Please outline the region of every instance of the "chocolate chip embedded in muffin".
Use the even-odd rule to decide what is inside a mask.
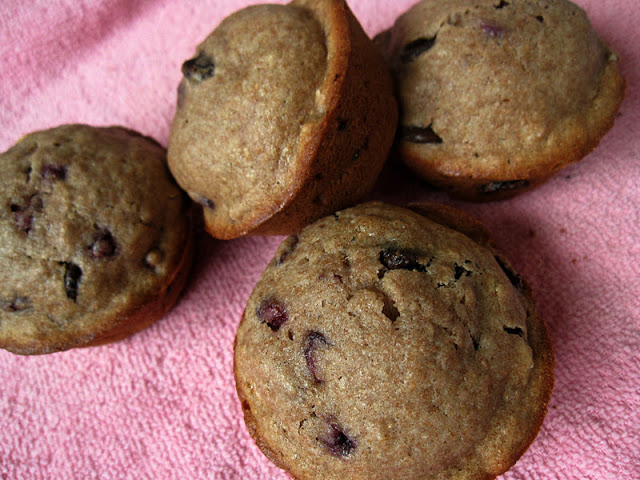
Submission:
[[[77,265],[73,263],[69,262],[62,262],[64,266],[64,287],[67,298],[68,298],[75,302],[77,301],[79,285],[81,279],[83,274],[82,269]]]
[[[49,164],[43,165],[41,173],[43,180],[48,181],[60,181],[65,180],[67,171],[65,166]]]
[[[401,157],[412,170],[432,184],[460,197],[483,201],[510,197],[539,185],[568,164],[579,160],[595,148],[601,138],[612,126],[624,93],[624,81],[618,69],[618,59],[593,30],[584,11],[567,0],[527,0],[508,2],[492,0],[421,0],[398,18],[391,29],[375,37],[395,77],[401,114],[397,146]]]
[[[215,70],[215,65],[212,59],[207,55],[202,52],[200,52],[197,56],[183,63],[182,68],[182,72],[186,79],[198,83],[214,76]]]
[[[537,314],[528,288],[503,258],[494,251],[483,227],[453,208],[415,204],[411,209],[370,202],[319,220],[283,242],[252,292],[237,332],[235,344],[235,380],[248,429],[263,453],[295,478],[308,480],[377,479],[401,478],[406,480],[493,478],[510,468],[533,440],[543,420],[553,384],[553,357],[546,327]]]
[[[278,331],[283,324],[287,321],[288,317],[286,306],[281,302],[276,299],[269,297],[262,302],[256,311],[256,316],[273,331]]]
[[[104,343],[123,338],[155,322],[173,305],[186,278],[192,250],[190,204],[171,177],[166,166],[165,150],[153,140],[119,127],[97,128],[81,125],[66,125],[28,135],[0,157],[0,234],[3,240],[0,250],[0,347],[19,354],[39,354]]]
[[[287,5],[254,5],[236,12],[225,19],[198,47],[195,56],[182,64],[183,78],[178,89],[178,106],[171,128],[168,155],[169,165],[178,182],[194,201],[202,205],[207,231],[215,237],[227,239],[250,233],[263,234],[291,234],[320,217],[355,202],[373,187],[391,146],[397,124],[397,108],[390,75],[382,57],[343,0],[295,0]]]

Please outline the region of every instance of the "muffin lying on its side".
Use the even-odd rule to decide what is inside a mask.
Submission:
[[[186,280],[192,252],[192,230],[189,200],[173,181],[166,165],[165,149],[150,139],[120,127],[98,128],[81,125],[67,125],[30,134],[0,156],[1,171],[0,184],[0,347],[19,354],[39,354],[104,343],[121,339],[151,324],[167,312],[175,302]]]
[[[528,288],[502,257],[495,253],[482,226],[454,209],[421,205],[413,210],[371,202],[325,217],[283,242],[250,297],[235,340],[235,380],[248,428],[259,447],[273,462],[299,480],[388,479],[490,479],[510,468],[533,441],[542,423],[553,384],[553,355],[545,324],[537,314]]]
[[[168,155],[170,168],[178,182],[203,209],[207,230],[213,237],[228,239],[247,234],[291,234],[320,217],[355,202],[372,188],[386,158],[395,134],[397,111],[390,75],[379,52],[363,30],[343,0],[296,0],[287,5],[255,5],[239,11],[226,18],[197,49],[196,56],[182,65],[184,77],[179,87],[177,110],[171,128]]]
[[[624,81],[619,72],[617,58],[594,32],[584,11],[566,0],[423,0],[398,18],[393,27],[376,38],[395,76],[401,115],[397,147],[404,162],[421,177],[457,196],[475,200],[490,200],[512,196],[542,183],[559,170],[589,153],[612,126],[624,93]]]

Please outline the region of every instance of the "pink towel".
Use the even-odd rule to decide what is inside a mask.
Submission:
[[[566,169],[539,189],[512,200],[484,205],[454,202],[400,173],[386,176],[374,196],[396,200],[431,199],[452,203],[482,219],[494,233],[496,242],[533,286],[552,335],[556,356],[556,383],[548,414],[537,440],[504,479],[640,479],[640,112],[640,28],[638,0],[577,0],[587,11],[600,34],[618,53],[629,88],[614,128],[585,160]],[[177,307],[154,326],[124,341],[110,345],[29,358],[0,351],[0,479],[287,479],[287,475],[270,464],[254,445],[245,428],[235,392],[232,371],[232,342],[247,298],[281,238],[255,237],[223,242],[200,235],[198,259],[189,284]],[[246,5],[248,0],[2,0],[0,14],[0,152],[27,132],[63,123],[120,124],[138,130],[166,144],[182,62],[193,54],[195,47],[227,14]],[[414,0],[351,0],[352,8],[370,35],[388,27]]]

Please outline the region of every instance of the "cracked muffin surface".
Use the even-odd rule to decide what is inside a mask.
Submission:
[[[442,207],[416,206],[414,210],[379,203],[367,203],[323,218],[282,243],[249,299],[235,341],[235,379],[247,426],[260,449],[276,464],[298,479],[365,479],[490,478],[507,470],[529,446],[540,428],[553,383],[553,358],[546,328],[536,311],[525,283],[491,247],[483,227],[456,211]]]
[[[422,0],[398,18],[391,29],[376,38],[395,76],[401,112],[398,145],[403,160],[420,176],[458,196],[479,200],[488,200],[510,196],[540,184],[560,169],[588,154],[611,127],[624,93],[624,81],[619,72],[617,57],[597,35],[583,10],[567,0]]]
[[[82,125],[65,125],[29,134],[0,156],[1,173],[0,233],[0,347],[21,354],[47,353],[117,340],[145,327],[162,316],[174,303],[186,277],[191,253],[192,231],[188,200],[172,179],[166,165],[165,150],[154,141],[135,132],[118,127],[99,128]]]

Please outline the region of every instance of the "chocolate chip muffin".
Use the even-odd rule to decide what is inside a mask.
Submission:
[[[0,236],[0,347],[19,354],[39,354],[104,343],[121,339],[153,323],[172,307],[185,281],[192,253],[191,203],[171,178],[166,162],[166,151],[151,139],[120,127],[98,128],[82,125],[67,125],[29,134],[0,156]]]
[[[197,49],[196,55],[182,65],[184,77],[179,86],[177,110],[171,127],[168,155],[170,168],[182,188],[202,206],[207,230],[214,237],[228,239],[247,234],[291,234],[322,216],[355,202],[373,187],[393,141],[397,120],[397,107],[393,94],[391,77],[378,50],[365,33],[343,0],[296,0],[287,5],[255,5],[239,11],[226,18]]]
[[[488,200],[508,197],[538,185],[567,165],[586,156],[611,127],[624,93],[624,81],[618,69],[618,59],[593,30],[584,11],[568,0],[422,0],[397,19],[393,27],[376,38],[395,76],[401,113],[397,145],[401,157],[419,176],[457,196],[474,200]]]
[[[414,210],[370,202],[322,219],[282,243],[249,299],[235,341],[235,380],[247,427],[264,454],[296,479],[490,479],[510,468],[532,442],[542,424],[553,383],[553,357],[546,326],[536,312],[527,286],[490,244],[482,226],[454,209],[418,205]]]

